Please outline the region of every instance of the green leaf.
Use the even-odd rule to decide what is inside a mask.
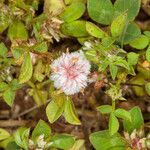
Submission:
[[[81,123],[79,119],[78,118],[74,105],[71,99],[69,97],[65,102],[64,116],[67,122],[74,125],[80,125]]]
[[[112,113],[110,114],[109,123],[109,129],[110,135],[114,135],[116,132],[117,134],[117,132],[119,128],[119,124],[118,120],[115,116],[114,113]]]
[[[131,52],[127,54],[127,57],[129,65],[136,65],[138,61],[139,54],[133,53],[135,52]]]
[[[146,59],[149,63],[150,61],[150,45],[149,45],[146,51]]]
[[[36,66],[35,67],[34,74],[33,75],[36,80],[40,82],[42,82],[45,77],[44,73],[45,71],[45,66],[42,61],[43,60],[39,60]]]
[[[1,7],[0,16],[0,33],[2,33],[6,28],[7,30],[7,28],[9,25],[11,21],[9,11],[11,10],[8,10],[7,6],[5,7]]]
[[[14,134],[14,137],[16,144],[22,148],[25,148],[23,149],[28,150],[28,144],[30,129],[28,128],[23,127],[19,128]]]
[[[50,127],[45,121],[41,120],[40,120],[34,129],[32,133],[32,140],[35,141],[37,137],[38,138],[40,135],[44,135],[45,140],[46,139],[50,137],[51,135],[51,128]]]
[[[48,118],[48,120],[51,122],[49,123],[53,123],[62,115],[64,108],[64,106],[60,106],[54,101],[52,101],[47,105],[46,110],[46,114]]]
[[[120,134],[117,133],[111,136],[112,135],[110,135],[108,130],[105,130],[97,132],[91,134],[90,137],[90,141],[96,150],[112,150],[110,149],[118,150],[122,150],[122,148],[124,148],[123,150],[125,150],[125,142],[120,135]],[[119,148],[121,149],[116,149]]]
[[[87,3],[87,7],[90,18],[99,23],[103,24],[108,25],[112,22],[114,11],[113,5],[110,0],[88,0]]]
[[[40,43],[39,43],[33,46],[33,50],[38,52],[43,53],[48,51],[48,47],[46,42],[42,42]]]
[[[0,57],[6,57],[7,55],[8,50],[4,43],[1,42],[0,45]]]
[[[47,91],[36,89],[38,88],[34,88],[32,92],[34,92],[32,94],[33,98],[37,104],[39,106],[43,104],[45,104],[45,103],[47,99],[48,95]]]
[[[132,46],[134,48],[139,49],[143,49],[147,47],[149,43],[149,40],[147,36],[143,35],[140,36],[134,40],[129,43],[131,47]]]
[[[9,86],[8,85],[8,84],[4,82],[0,82],[0,92],[7,90]]]
[[[8,37],[12,40],[20,39],[23,40],[27,40],[28,38],[28,33],[26,28],[24,24],[20,21],[15,21],[12,23],[13,24],[9,26],[8,33]]]
[[[52,144],[51,147],[53,147],[61,149],[67,149],[71,148],[74,144],[75,142],[75,138],[73,136],[65,134],[62,134],[58,135],[54,135],[51,140]]]
[[[76,37],[81,37],[88,36],[89,35],[87,31],[86,30],[86,22],[85,21],[77,20],[78,21],[74,21],[69,23],[64,23],[61,27],[61,31],[66,35]]]
[[[77,140],[76,140],[74,145],[72,145],[74,146],[67,150],[86,150],[85,146],[84,142],[85,144],[85,141],[81,139]]]
[[[97,110],[101,112],[100,113],[104,114],[108,114],[112,112],[112,106],[108,105],[104,105],[97,107]]]
[[[15,59],[19,59],[19,58],[23,57],[23,55],[25,52],[24,48],[20,47],[13,47],[12,49],[12,53]]]
[[[123,36],[121,36],[119,41],[122,42],[122,40],[124,44],[127,44],[135,39],[141,35],[141,30],[140,29],[135,23],[131,22],[132,23],[129,23],[126,30],[124,34],[121,35]]]
[[[116,56],[116,59],[114,63],[112,64],[115,65],[128,69],[127,70],[131,69],[129,67],[129,66],[128,62],[122,58],[118,56],[117,58]]]
[[[132,87],[134,91],[137,96],[144,96],[145,94],[145,92],[142,86],[144,86],[145,82],[145,78],[144,80],[143,75],[138,76],[140,75],[138,75],[132,79],[131,82],[133,84],[141,85],[141,87],[139,86],[134,86]],[[148,74],[149,76],[149,73]]]
[[[20,150],[20,147],[14,142],[9,142],[7,145],[6,149],[4,150]]]
[[[150,96],[150,83],[148,83],[145,85],[145,89],[148,95]]]
[[[8,138],[9,136],[10,138],[10,134],[5,130],[1,128],[0,129],[0,141]]]
[[[109,65],[111,75],[113,80],[115,80],[116,77],[118,72],[118,67],[112,64]]]
[[[86,29],[88,33],[92,36],[96,37],[97,38],[103,38],[104,37],[104,33],[99,27],[94,24],[90,22],[86,22]]]
[[[116,109],[114,113],[115,116],[122,119],[131,121],[131,116],[129,112],[123,109],[119,108],[120,109]]]
[[[32,62],[30,55],[30,53],[27,53],[24,58],[24,61],[21,67],[19,78],[19,83],[24,83],[28,81],[32,76],[33,69]]]
[[[127,14],[125,13],[124,13],[120,15],[114,19],[111,25],[111,32],[113,37],[117,37],[121,35],[125,27],[127,18]]]
[[[130,21],[134,20],[136,16],[137,16],[140,9],[141,1],[142,0],[116,0],[114,4],[115,14],[115,16],[117,16],[125,12],[126,12],[128,16],[127,16],[129,21]]]
[[[4,101],[10,106],[12,106],[13,102],[15,98],[15,92],[11,90],[13,89],[9,88],[8,89],[4,91],[3,96]]]
[[[144,122],[143,117],[141,111],[139,107],[134,107],[129,111],[131,115],[131,122],[127,120],[124,120],[123,124],[126,131],[130,133],[132,133],[134,129],[140,129],[143,124],[144,126]]]
[[[150,41],[150,31],[144,31],[144,33],[149,39]]]
[[[64,11],[64,13],[63,11],[60,15],[60,18],[66,22],[71,22],[78,19],[84,14],[85,10],[85,4],[80,2],[75,2],[73,3],[69,6],[66,7]]]
[[[11,81],[10,88],[15,91],[22,87],[21,83],[20,85],[17,79],[14,79]]]

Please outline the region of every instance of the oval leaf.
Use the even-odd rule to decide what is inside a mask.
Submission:
[[[12,106],[13,102],[15,98],[15,93],[16,92],[12,91],[12,89],[8,88],[5,92],[4,90],[3,97],[4,101],[10,106]]]
[[[33,69],[32,62],[31,58],[29,53],[27,53],[24,58],[24,61],[21,67],[19,78],[19,83],[24,83],[28,81],[32,76]]]
[[[92,19],[97,22],[102,24],[109,25],[112,21],[114,11],[113,6],[110,0],[88,0],[87,3],[88,12],[91,19]]]
[[[117,132],[119,128],[119,124],[118,120],[115,116],[114,113],[111,113],[109,120],[109,129],[110,135],[114,135],[116,132],[117,134]]]
[[[78,19],[84,14],[85,10],[85,4],[80,2],[75,2],[73,3],[69,6],[65,8],[65,11],[60,14],[60,18],[66,22],[71,22]]]
[[[144,126],[144,122],[143,117],[141,111],[139,107],[134,107],[130,110],[131,118],[131,122],[127,120],[124,120],[123,124],[126,131],[130,133],[132,133],[134,129],[140,129],[143,124]]]
[[[40,120],[34,129],[32,133],[32,139],[33,141],[37,139],[35,138],[37,138],[41,135],[44,135],[45,140],[46,139],[50,137],[51,135],[51,129],[47,123],[45,121],[41,120]]]
[[[90,22],[86,22],[86,29],[89,34],[97,38],[103,38],[104,37],[104,33],[99,27],[94,24]]]
[[[8,37],[12,40],[18,39],[27,40],[28,38],[28,33],[26,28],[24,24],[20,21],[17,21],[13,22],[13,23],[10,27],[9,25],[8,33]]]
[[[122,119],[131,121],[131,116],[129,112],[123,109],[119,108],[120,109],[115,110],[114,115],[115,113],[115,116]]]
[[[54,135],[51,140],[52,144],[51,147],[53,147],[61,149],[66,149],[70,148],[74,145],[75,141],[75,138],[73,136],[65,134],[62,134],[58,135]]]
[[[112,109],[112,106],[108,105],[103,105],[98,107],[97,106],[97,110],[101,112],[100,113],[104,114],[108,114],[111,113]]]
[[[116,37],[121,35],[123,31],[126,24],[127,14],[125,13],[120,15],[114,19],[111,25],[111,32],[113,37]]]
[[[84,21],[76,20],[78,21],[74,21],[70,23],[64,23],[61,27],[61,31],[66,35],[76,37],[81,37],[88,36],[89,35],[87,31],[86,30],[86,22]]]
[[[61,115],[63,111],[63,106],[61,107],[54,101],[52,101],[47,105],[46,110],[46,114],[48,118],[48,119],[50,122],[51,123],[55,122]]]
[[[131,47],[132,46],[134,48],[138,49],[142,49],[146,48],[149,43],[149,40],[147,36],[143,35],[140,36],[134,40],[129,43]]]
[[[127,28],[124,34],[122,34],[119,40],[121,43],[127,44],[135,39],[141,35],[141,30],[140,29],[135,23],[131,22],[132,23],[128,24]]]
[[[111,136],[112,135],[110,135],[108,130],[104,130],[102,131],[96,132],[91,134],[90,137],[90,141],[96,150],[110,150],[114,148],[114,150],[117,150],[118,147],[118,150],[123,150],[120,148],[125,148],[125,142],[119,134],[117,133]]]
[[[64,116],[67,122],[71,124],[78,125],[80,125],[81,124],[79,119],[78,118],[77,114],[74,107],[73,103],[70,98],[66,100],[65,103]]]
[[[140,9],[141,0],[116,0],[114,5],[115,11],[115,16],[117,16],[125,12],[126,12],[128,16],[128,20],[130,21],[134,20],[134,19],[137,15]]]

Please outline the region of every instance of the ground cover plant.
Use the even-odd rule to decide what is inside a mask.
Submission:
[[[1,0],[0,3],[0,100],[0,148],[8,150],[94,150],[150,150],[150,0],[38,0]]]

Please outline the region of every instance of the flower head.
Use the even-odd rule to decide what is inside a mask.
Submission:
[[[63,53],[61,57],[57,58],[51,65],[53,72],[50,79],[54,81],[54,85],[57,89],[61,89],[66,95],[72,95],[79,92],[88,85],[87,84],[88,79],[87,77],[90,72],[90,65],[89,61],[85,58],[82,52],[74,52],[70,53]]]

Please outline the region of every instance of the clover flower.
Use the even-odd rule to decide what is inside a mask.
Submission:
[[[79,92],[87,86],[88,78],[88,76],[90,72],[90,66],[91,68],[89,61],[85,58],[83,53],[80,51],[81,52],[64,53],[51,64],[51,67],[53,71],[51,78],[52,81],[53,79],[55,88],[60,89],[67,95],[72,95]]]

